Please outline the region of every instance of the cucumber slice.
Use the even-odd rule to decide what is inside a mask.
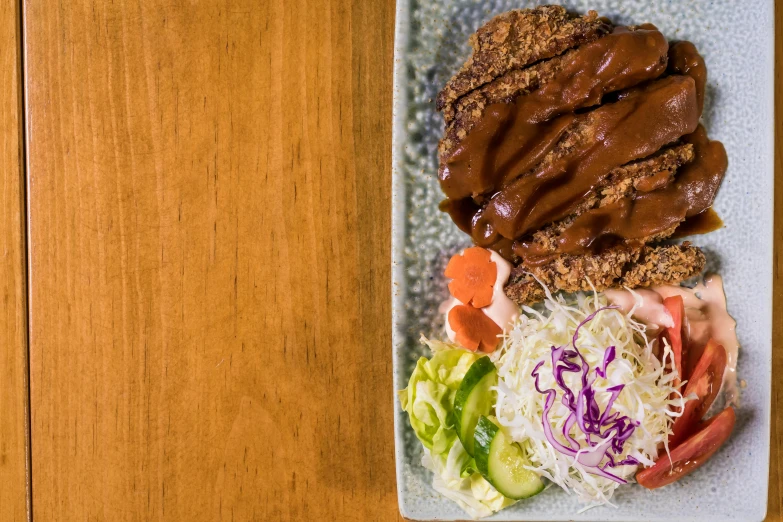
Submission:
[[[481,357],[471,364],[456,393],[454,408],[458,436],[467,453],[472,457],[474,453],[474,431],[480,416],[490,414],[493,402],[490,387],[497,385],[497,372],[495,366],[488,357]]]
[[[504,434],[503,430],[486,417],[482,416],[478,421],[475,431],[475,459],[478,470],[499,492],[508,498],[516,500],[528,498],[541,492],[544,488],[544,483],[540,477],[532,471],[523,468],[530,463],[520,447]]]

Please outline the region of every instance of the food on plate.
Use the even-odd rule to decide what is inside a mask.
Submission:
[[[519,307],[516,314],[498,324],[482,311],[507,298],[502,292],[492,291],[490,302],[480,309],[473,306],[475,293],[457,291],[468,304],[449,296],[443,309],[446,325],[460,333],[446,341],[423,339],[433,356],[420,358],[406,388],[399,392],[400,402],[425,450],[422,464],[433,472],[433,487],[475,517],[484,517],[555,485],[574,495],[588,507],[610,503],[617,488],[635,481],[650,489],[662,487],[693,471],[710,458],[729,437],[735,418],[731,404],[717,418],[709,416],[727,369],[727,351],[712,337],[701,347],[702,336],[720,332],[726,309],[690,302],[703,300],[692,289],[675,287],[552,295],[543,284],[544,301],[535,307]],[[468,271],[453,268],[478,259],[474,288],[501,287],[509,272],[500,256],[490,251],[480,253],[473,247],[452,256],[446,273],[463,278]],[[469,309],[483,319],[476,321],[453,320],[454,310]],[[493,324],[496,338],[491,344],[483,320]],[[692,370],[686,363],[692,352],[700,354]],[[489,270],[485,264],[497,260],[499,269]],[[722,287],[711,279],[711,293]]]
[[[462,381],[455,397],[454,405],[455,419],[458,437],[469,455],[474,456],[474,432],[480,418],[490,414],[492,387],[497,386],[497,372],[495,367],[488,357],[481,357],[472,365]]]
[[[679,226],[696,230],[693,221],[719,223],[710,209],[729,163],[722,144],[710,140],[700,122],[707,76],[705,62],[690,42],[669,43],[654,25],[614,26],[592,12],[583,17],[570,14],[557,5],[500,14],[482,27],[471,40],[474,54],[441,91],[436,102],[447,124],[439,148],[439,182],[447,199],[440,205],[475,244],[498,252],[515,266],[505,292],[520,305],[543,299],[536,277],[554,290],[571,291],[676,284],[701,273],[706,262],[703,252],[692,244],[666,245],[659,243],[676,235]]]
[[[592,294],[553,298],[550,294],[545,300],[543,310],[530,312],[522,316],[510,332],[496,359],[499,379],[496,415],[502,427],[527,450],[532,470],[589,505],[608,503],[617,487],[628,482],[639,465],[650,465],[657,459],[659,448],[665,446],[670,426],[684,400],[674,385],[677,375],[671,364],[673,352],[665,345],[662,359],[655,355],[655,339],[646,335],[644,326],[610,305],[603,295]]]
[[[490,484],[508,499],[519,500],[533,496],[543,491],[545,485],[541,478],[533,471],[525,467],[530,465],[529,461],[520,446],[513,442],[496,423],[482,415],[476,428],[475,439],[476,452],[475,459],[477,468]]]
[[[474,351],[479,350],[488,353],[494,351],[499,341],[499,335],[503,332],[500,327],[480,310],[471,305],[457,304],[449,310],[447,321],[454,332],[456,342],[467,349]]]
[[[670,43],[654,25],[615,26],[594,12],[577,16],[556,5],[499,14],[472,36],[473,54],[435,100],[447,126],[439,147],[439,183],[447,199],[440,205],[475,244],[452,255],[444,269],[449,294],[439,309],[444,322],[444,340],[421,337],[431,354],[420,359],[399,399],[423,448],[422,464],[433,473],[433,488],[462,507],[471,517],[484,517],[555,486],[576,497],[585,507],[613,504],[617,489],[635,483],[649,489],[664,487],[691,473],[716,454],[733,432],[737,405],[736,366],[739,345],[720,276],[711,273],[694,284],[706,266],[706,254],[688,241],[672,242],[686,233],[706,233],[723,224],[712,206],[729,162],[722,144],[709,139],[700,122],[707,79],[705,62],[690,42]]]
[[[541,267],[518,266],[514,269],[508,285],[505,289],[507,295],[517,303],[532,303],[541,300],[544,294],[539,281],[550,287],[569,292],[579,291],[591,286],[597,289],[608,289],[615,285],[631,288],[665,285],[675,281],[685,280],[697,275],[702,271],[706,261],[704,254],[698,248],[688,245],[667,245],[656,247],[644,246],[639,251],[631,252],[620,246],[598,254],[581,256],[568,256]]]
[[[509,11],[491,20],[476,32],[470,39],[475,53],[456,76],[452,78],[437,98],[437,106],[441,110],[476,88],[508,72],[560,54],[572,47],[595,39],[608,30],[608,26],[591,11],[586,17],[572,16],[559,6],[544,6],[534,9]]]
[[[733,429],[735,421],[735,413],[733,407],[728,407],[719,414],[711,418],[701,426],[700,430],[671,452],[669,456],[662,458],[653,466],[637,474],[636,478],[638,483],[649,489],[656,489],[670,484],[695,470],[714,454],[729,437]]]
[[[451,258],[443,275],[451,279],[448,286],[451,297],[442,304],[441,311],[445,317],[446,332],[449,340],[473,351],[493,352],[499,342],[498,335],[519,316],[518,308],[503,290],[511,273],[511,265],[494,251],[489,251],[479,247],[472,247]]]
[[[497,265],[492,259],[491,253],[487,250],[479,248],[468,248],[460,255],[452,257],[448,264],[444,273],[451,281],[448,286],[451,294],[463,303],[479,308],[487,306],[491,303],[494,283],[497,277]]]
[[[738,395],[736,371],[739,343],[736,333],[736,322],[728,313],[722,278],[716,274],[710,274],[692,288],[670,285],[656,286],[652,289],[619,289],[607,290],[605,294],[611,303],[618,306],[628,314],[633,308],[635,316],[649,328],[658,329],[660,324],[669,327],[668,318],[671,314],[663,305],[666,300],[676,296],[682,298],[684,313],[682,337],[683,341],[683,373],[691,376],[710,340],[714,340],[726,350],[726,367],[721,387],[727,403],[738,405]]]
[[[668,443],[673,449],[680,445],[705,415],[716,398],[720,387],[720,383],[726,367],[726,353],[724,348],[715,341],[711,339],[704,350],[697,366],[689,376],[689,381],[685,387],[684,394],[688,399],[681,414],[672,427],[672,433]]]

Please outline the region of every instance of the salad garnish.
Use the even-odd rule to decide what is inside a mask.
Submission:
[[[624,444],[631,436],[640,423],[616,412],[610,414],[613,404],[626,385],[620,384],[606,388],[609,398],[602,413],[596,397],[597,393],[593,386],[597,377],[606,378],[607,367],[615,358],[615,346],[610,346],[605,351],[601,365],[595,367],[592,375],[587,363],[576,345],[579,329],[599,313],[613,307],[603,307],[589,316],[577,326],[571,345],[573,349],[552,346],[551,359],[555,382],[562,392],[562,404],[571,411],[562,428],[562,433],[569,446],[561,444],[553,434],[548,416],[557,394],[554,388],[541,390],[539,382],[539,373],[545,361],[539,362],[531,374],[535,379],[535,389],[546,397],[542,419],[545,435],[550,444],[563,454],[573,457],[590,473],[624,484],[628,481],[608,472],[605,468],[626,465],[636,465],[640,462],[631,455],[618,462],[614,457],[622,453]],[[576,394],[567,386],[563,375],[566,371],[581,374],[581,389]],[[581,445],[570,435],[575,423],[585,435],[587,446]]]
[[[525,448],[533,470],[590,506],[608,504],[616,488],[630,480],[639,465],[651,466],[658,457],[659,448],[665,449],[673,420],[679,416],[685,400],[673,385],[677,375],[671,366],[672,350],[664,342],[662,362],[654,355],[658,340],[647,336],[645,326],[610,306],[602,294],[579,294],[553,297],[548,291],[543,309],[523,308],[524,313],[509,332],[495,356],[499,379],[496,412],[498,422]]]
[[[478,247],[472,247],[464,250],[462,254],[457,254],[451,258],[445,270],[445,276],[452,279],[448,286],[451,294],[465,305],[471,304],[476,308],[481,308],[491,304],[493,296],[493,289],[497,276],[497,264],[491,260],[491,251]]]
[[[519,315],[517,306],[502,292],[511,271],[510,264],[493,251],[477,247],[472,247],[452,256],[443,274],[451,280],[448,285],[451,296],[441,307],[445,317],[447,334],[450,340],[469,350],[490,353],[498,346],[503,329],[508,327]]]
[[[500,341],[502,330],[497,324],[480,310],[470,305],[458,304],[449,310],[448,320],[455,333],[455,339],[458,344],[472,351],[479,350],[488,353],[494,352]]]
[[[713,338],[703,346],[690,335],[688,306],[680,295],[660,297],[656,288],[651,289],[665,321],[650,324],[651,314],[634,315],[640,303],[627,307],[599,292],[552,295],[543,283],[544,301],[535,307],[524,306],[511,313],[500,295],[511,268],[495,253],[474,246],[454,256],[449,264],[451,298],[442,306],[449,341],[421,338],[433,355],[420,358],[406,388],[398,393],[402,408],[408,413],[412,429],[424,446],[423,465],[434,473],[433,487],[475,517],[483,517],[536,495],[554,483],[589,507],[611,505],[616,488],[634,481],[649,489],[665,486],[698,468],[728,439],[735,423],[732,407],[704,421],[716,399],[727,364],[727,351]],[[486,288],[492,290],[487,303]]]

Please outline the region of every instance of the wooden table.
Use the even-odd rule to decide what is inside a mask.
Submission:
[[[392,434],[389,259],[391,122],[394,2],[337,0],[65,1],[24,0],[1,4],[0,27],[6,40],[0,48],[1,189],[0,335],[0,520],[68,521],[333,520],[398,520]],[[769,520],[782,520],[783,413],[773,419]],[[783,311],[783,258],[775,257],[775,314]],[[783,246],[783,183],[777,183],[776,241]],[[774,373],[783,372],[783,344],[776,342]],[[783,400],[783,385],[774,386],[773,412]],[[777,321],[775,339],[783,336],[783,324]]]

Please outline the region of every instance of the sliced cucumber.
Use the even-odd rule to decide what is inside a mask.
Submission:
[[[464,448],[471,457],[474,453],[474,431],[480,416],[490,414],[492,407],[492,394],[490,387],[497,385],[497,372],[495,367],[488,357],[481,357],[471,364],[456,393],[454,408],[458,436]]]
[[[504,434],[503,430],[486,417],[482,416],[478,421],[475,431],[475,459],[478,470],[499,492],[508,498],[517,500],[531,497],[541,492],[544,488],[544,483],[539,476],[532,471],[523,467],[530,464],[520,447]]]

